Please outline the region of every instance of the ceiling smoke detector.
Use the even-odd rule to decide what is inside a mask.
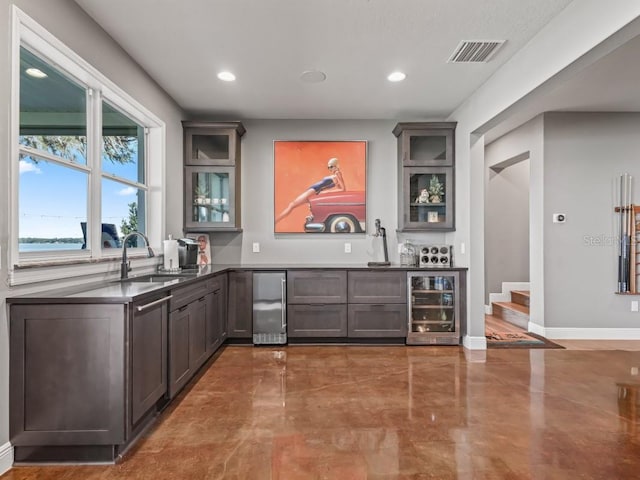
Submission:
[[[450,63],[485,63],[489,61],[506,41],[504,40],[478,40],[474,41],[461,41],[447,62]]]

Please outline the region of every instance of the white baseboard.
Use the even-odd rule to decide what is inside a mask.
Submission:
[[[486,350],[487,346],[486,337],[484,336],[478,337],[474,337],[466,335],[463,338],[463,344],[464,348],[471,350]]]
[[[640,340],[640,328],[559,328],[550,327],[542,329],[544,333],[538,333],[537,331],[529,330],[543,336],[549,339],[602,340]]]
[[[531,332],[538,335],[542,336],[546,338],[545,329],[545,328],[541,326],[530,321],[529,321],[527,326],[525,327],[527,331]]]
[[[7,441],[4,445],[0,445],[0,475],[1,475],[11,469],[13,464],[13,449],[12,445]]]

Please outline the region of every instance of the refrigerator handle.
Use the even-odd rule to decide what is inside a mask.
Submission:
[[[281,321],[282,329],[285,329],[287,325],[286,320],[286,278],[282,278],[281,281],[281,302],[282,306],[281,311]]]

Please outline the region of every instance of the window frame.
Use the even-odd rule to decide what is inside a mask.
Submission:
[[[10,286],[96,274],[108,274],[119,270],[119,266],[112,263],[121,257],[120,249],[103,249],[101,239],[102,207],[102,180],[107,179],[142,189],[146,192],[144,217],[146,234],[156,252],[164,236],[165,148],[166,126],[161,120],[18,8],[13,5],[12,24],[11,69],[9,192],[9,275],[8,282]],[[21,45],[87,90],[87,165],[80,170],[88,171],[87,220],[87,249],[78,251],[19,252],[19,187],[20,183],[18,161],[21,154],[33,154],[69,168],[55,156],[49,158],[40,151],[19,145],[20,125],[20,49]],[[142,126],[144,130],[144,183],[134,182],[102,171],[101,165],[102,143],[102,105],[103,101]],[[159,258],[146,259],[146,248],[133,248],[127,251],[130,257],[142,265],[156,265]],[[144,259],[136,260],[138,254]]]

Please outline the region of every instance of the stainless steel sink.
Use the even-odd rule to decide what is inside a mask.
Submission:
[[[177,281],[181,280],[185,277],[174,275],[167,275],[152,274],[136,277],[131,277],[120,281],[124,282],[145,283],[163,283]]]

